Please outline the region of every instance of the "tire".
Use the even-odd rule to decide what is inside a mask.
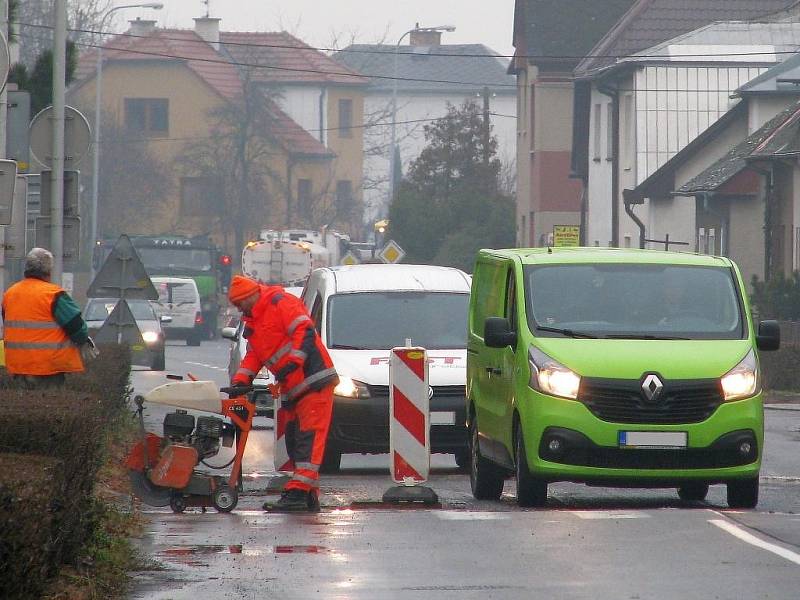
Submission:
[[[699,482],[688,482],[678,487],[678,495],[681,500],[685,502],[701,502],[705,500],[709,490],[709,486],[707,483]]]
[[[194,331],[187,336],[186,345],[196,347],[201,345],[201,335],[199,331]]]
[[[546,480],[538,478],[531,474],[528,465],[523,432],[521,425],[517,422],[515,438],[515,457],[517,492],[517,504],[521,507],[542,507],[546,505],[548,484]]]
[[[465,448],[465,449],[458,451],[454,454],[455,461],[460,471],[464,472],[468,472],[470,468],[471,462],[470,456],[470,452],[469,448]]]
[[[226,485],[221,485],[215,489],[212,495],[212,503],[216,510],[221,513],[226,513],[231,511],[238,505],[238,494],[237,490]]]
[[[730,508],[737,508],[748,509],[755,508],[758,502],[759,496],[759,478],[754,478],[728,481],[727,486],[727,501]]]
[[[341,468],[341,461],[342,453],[331,449],[326,449],[320,469],[320,472],[326,474],[338,473]]]
[[[159,354],[155,357],[151,366],[151,370],[156,371],[165,371],[165,350],[166,349],[162,348]]]
[[[182,494],[178,493],[173,493],[170,499],[170,507],[173,512],[177,514],[185,512],[186,507],[186,503],[184,498]]]
[[[480,455],[478,440],[478,431],[476,419],[473,415],[470,424],[470,483],[473,496],[479,500],[498,500],[502,494],[505,477],[505,472],[498,466]]]

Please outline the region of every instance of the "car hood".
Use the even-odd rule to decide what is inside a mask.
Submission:
[[[371,385],[389,386],[389,350],[356,350],[328,349],[338,374]],[[466,349],[453,349],[451,350],[428,350],[429,372],[429,384],[433,386],[450,385],[466,385]]]
[[[538,348],[583,377],[638,379],[645,373],[654,372],[668,379],[708,379],[720,377],[736,366],[752,347],[750,340],[631,340],[538,338],[535,343]]]

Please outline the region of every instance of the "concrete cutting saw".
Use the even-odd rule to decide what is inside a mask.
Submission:
[[[254,389],[251,385],[219,389],[213,381],[175,381],[157,387],[143,396],[136,396],[134,400],[137,406],[141,437],[125,460],[129,473],[134,495],[148,505],[159,507],[168,506],[176,513],[181,513],[188,507],[213,507],[220,512],[229,512],[236,507],[242,487],[241,474],[243,457],[256,406],[248,400],[246,394]],[[178,409],[166,415],[163,424],[163,437],[145,431],[143,413],[145,403],[173,406]],[[221,447],[235,447],[235,454],[228,463],[218,466],[208,465],[205,460],[218,454]],[[211,469],[231,468],[229,476],[221,476],[198,470],[200,463]],[[194,416],[189,410],[218,414],[225,418],[213,416]],[[220,397],[226,393],[230,398]]]

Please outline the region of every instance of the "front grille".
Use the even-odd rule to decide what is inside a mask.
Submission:
[[[604,421],[618,423],[663,424],[685,424],[702,422],[711,416],[723,401],[723,394],[719,380],[707,380],[663,381],[664,387],[657,402],[648,402],[645,398],[640,381],[584,378],[581,382],[578,398],[595,416]]]
[[[464,398],[466,393],[464,385],[446,385],[444,386],[433,386],[434,394],[433,398]],[[372,397],[384,397],[388,398],[389,394],[389,386],[373,385],[368,385],[369,392]]]

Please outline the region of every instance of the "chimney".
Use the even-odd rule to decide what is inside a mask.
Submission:
[[[155,32],[156,26],[156,20],[144,20],[138,17],[137,19],[129,21],[130,25],[129,34],[136,36],[148,36]]]
[[[215,50],[219,51],[220,47],[220,18],[200,17],[202,18],[194,18],[195,26],[195,33],[212,46]]]
[[[437,46],[441,45],[441,41],[442,31],[412,31],[409,40],[410,46]]]

